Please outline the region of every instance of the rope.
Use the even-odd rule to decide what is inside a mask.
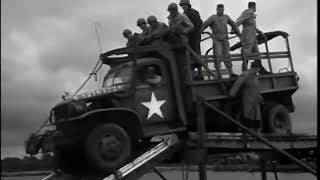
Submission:
[[[73,97],[77,95],[81,89],[82,89],[92,76],[92,75],[96,75],[97,73],[100,69],[102,65],[101,60],[99,59],[96,64],[92,71],[87,78],[77,90],[71,97]]]
[[[82,89],[92,76],[92,75],[96,75],[96,74],[100,69],[103,64],[103,62],[102,64],[100,59],[99,59],[96,64],[92,71],[87,78],[77,90],[71,97],[73,97],[78,94],[78,92]],[[34,134],[37,134],[46,124],[50,119],[51,117],[51,111],[50,113],[50,117],[39,127],[40,128],[36,130]]]
[[[102,65],[101,60],[102,59],[99,59],[96,64],[92,71],[87,78],[77,90],[71,97],[72,97],[76,96],[79,92],[85,85],[90,79],[93,76],[91,75],[95,75],[95,81],[97,78],[97,73],[100,69]],[[102,54],[102,49],[101,42],[98,30],[98,27],[101,27],[101,24],[98,22],[96,22],[95,25],[95,29],[97,40],[97,41],[99,48],[100,54]],[[98,64],[100,63],[100,65]],[[99,68],[98,66],[99,65]]]
[[[34,134],[37,134],[46,124],[50,119],[51,118],[48,118],[35,132]]]
[[[87,78],[82,84],[71,97],[71,98],[77,95],[82,88],[83,88],[93,75],[97,76],[97,72],[99,71],[103,64],[102,62],[101,64],[101,60],[99,57],[99,59],[94,67],[92,71]],[[96,22],[95,25],[95,30],[97,38],[97,40],[99,48],[100,54],[102,54],[102,49],[101,42],[98,30],[98,26],[101,27],[101,24],[98,22]],[[37,134],[46,124],[50,119],[51,117],[51,111],[50,113],[50,117],[36,130],[34,134]]]

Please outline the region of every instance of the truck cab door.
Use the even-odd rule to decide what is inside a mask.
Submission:
[[[137,63],[136,78],[135,108],[142,120],[143,128],[146,134],[160,133],[160,131],[167,131],[174,127],[174,124],[177,124],[177,116],[178,114],[173,95],[172,87],[168,70],[162,62],[158,59],[154,58],[149,58],[152,59],[138,65]]]

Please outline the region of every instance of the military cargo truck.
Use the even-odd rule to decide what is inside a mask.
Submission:
[[[232,98],[227,94],[237,77],[223,78],[224,70],[219,68],[210,68],[210,63],[217,63],[217,58],[213,55],[206,54],[194,58],[199,58],[204,66],[203,73],[203,80],[193,80],[192,73],[190,66],[192,55],[184,44],[174,44],[161,41],[156,41],[149,45],[120,48],[109,51],[100,55],[101,62],[111,68],[104,78],[101,88],[67,98],[53,108],[50,115],[50,124],[55,126],[55,130],[51,136],[53,144],[52,152],[54,153],[58,168],[64,171],[72,173],[86,171],[90,169],[106,172],[111,172],[128,162],[144,144],[148,144],[151,138],[155,136],[174,133],[179,135],[181,139],[187,139],[186,133],[196,131],[197,121],[196,101],[200,97],[206,102],[240,121],[239,116],[239,98]],[[298,76],[294,69],[287,35],[279,34],[284,37],[287,47],[286,51],[271,52],[267,51],[257,54],[252,54],[251,59],[258,58],[268,62],[270,74],[259,74],[259,88],[264,100],[262,107],[263,116],[261,133],[283,135],[291,133],[291,122],[289,113],[294,111],[294,105],[291,97],[298,88]],[[240,129],[218,112],[214,111],[207,107],[203,107],[204,117],[206,124],[206,132],[240,133]],[[288,59],[291,67],[285,71],[272,72],[272,62],[279,58]],[[228,57],[221,57],[221,61],[228,59],[234,62],[243,60],[243,54],[232,54]],[[38,153],[38,149],[32,153]]]

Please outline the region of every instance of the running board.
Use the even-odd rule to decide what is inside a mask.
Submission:
[[[138,157],[131,162],[122,167],[114,173],[102,179],[105,180],[118,180],[123,178],[130,174],[132,172],[151,160],[155,157],[161,154],[167,150],[169,148],[177,143],[178,143],[178,138],[174,133],[173,135],[167,136],[163,138],[163,141],[151,149],[147,151],[143,154]]]

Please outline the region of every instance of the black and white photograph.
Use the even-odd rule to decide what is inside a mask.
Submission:
[[[197,180],[221,179],[226,180],[266,180],[270,179],[317,180],[318,129],[317,110],[318,63],[317,58],[317,0],[283,0],[99,0],[27,0],[1,0],[1,180]]]

